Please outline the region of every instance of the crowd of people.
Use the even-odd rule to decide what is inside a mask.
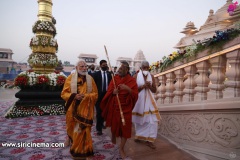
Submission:
[[[119,152],[122,159],[128,159],[124,149],[127,139],[131,138],[132,132],[132,122],[135,127],[135,142],[145,144],[151,148],[155,149],[154,141],[157,136],[158,124],[160,121],[160,115],[153,95],[156,91],[156,87],[154,79],[149,70],[149,64],[146,60],[142,62],[140,70],[135,74],[131,76],[129,64],[125,61],[122,61],[120,67],[114,67],[114,71],[110,71],[106,60],[101,60],[99,65],[101,69],[97,70],[94,65],[88,66],[85,61],[80,59],[77,63],[75,71],[68,76],[60,96],[66,101],[66,129],[68,137],[65,143],[66,145],[70,145],[70,152],[74,160],[75,159],[89,159],[94,155],[91,134],[91,128],[93,124],[94,112],[96,112],[96,125],[97,135],[100,136],[103,134],[103,129],[110,126],[112,137],[112,143],[116,144],[116,139],[120,137]]]

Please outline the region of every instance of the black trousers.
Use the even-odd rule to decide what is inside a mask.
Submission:
[[[97,102],[95,105],[96,111],[96,129],[98,132],[102,132],[102,131],[104,120],[101,114],[102,114],[102,111],[100,107],[100,103]]]

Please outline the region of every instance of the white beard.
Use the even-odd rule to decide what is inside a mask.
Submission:
[[[78,71],[78,74],[82,75],[86,75],[87,72],[85,71]]]

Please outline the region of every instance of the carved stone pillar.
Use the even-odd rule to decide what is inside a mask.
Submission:
[[[208,73],[209,68],[210,66],[208,61],[203,61],[201,62],[196,64],[197,70],[197,71],[199,74],[197,78],[196,77],[195,81],[197,85],[198,86],[194,89],[197,91],[197,95],[198,95],[200,96],[195,96],[195,101],[198,100],[207,100],[207,93],[210,89],[208,87],[210,81],[207,75]]]
[[[165,93],[166,91],[166,86],[165,88],[166,84],[166,77],[167,76],[163,75],[158,77],[159,81],[159,87],[157,89],[158,94],[157,95],[158,100],[157,101],[158,107],[160,104],[164,104],[164,101],[166,97]]]
[[[159,82],[157,77],[154,77],[155,81],[156,89],[158,89],[158,85],[159,87]],[[158,90],[156,92],[154,95],[155,100],[157,101],[158,100],[157,93],[158,95]]]
[[[194,101],[194,96],[196,92],[195,90],[196,84],[194,78],[194,77],[196,73],[196,69],[197,70],[195,65],[190,65],[192,66],[188,66],[185,68],[184,69],[186,73],[187,78],[184,82],[185,87],[183,91],[186,94],[182,97],[184,98],[183,101],[185,101],[189,102]]]
[[[176,89],[174,92],[175,97],[174,98],[174,103],[177,102],[177,103],[181,102],[179,103],[183,102],[183,98],[184,92],[183,93],[184,85],[183,81],[185,73],[184,69],[180,69],[176,71],[174,71],[174,72],[176,76],[176,83],[173,85],[175,85],[175,89]]]
[[[166,101],[164,102],[169,103],[173,103],[173,101],[174,93],[173,93],[175,89],[174,85],[175,77],[176,77],[174,73],[175,72],[170,72],[172,73],[167,73],[166,75],[167,79],[166,84],[166,95],[165,93],[166,97]]]
[[[240,50],[237,50],[230,52],[226,54],[226,56],[230,65],[229,69],[226,72],[227,81],[225,83],[225,87],[227,87],[224,92],[224,98],[227,97],[240,97]]]
[[[210,58],[210,62],[212,66],[212,72],[209,78],[210,78],[211,84],[210,83],[209,88],[212,90],[209,93],[212,95],[207,99],[222,99],[223,97],[223,91],[225,87],[224,84],[225,77],[226,65],[226,55],[223,55],[215,57],[211,59]]]

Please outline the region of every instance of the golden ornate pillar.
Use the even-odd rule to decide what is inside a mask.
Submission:
[[[52,0],[38,0],[38,20],[47,21],[52,21]]]
[[[50,73],[54,71],[58,63],[58,60],[56,54],[58,47],[57,40],[55,39],[54,38],[56,34],[56,30],[55,25],[56,21],[55,20],[52,16],[52,0],[38,0],[38,21],[36,21],[32,28],[32,30],[35,35],[31,40],[30,45],[32,52],[30,56],[29,57],[28,62],[35,72],[46,73]]]

